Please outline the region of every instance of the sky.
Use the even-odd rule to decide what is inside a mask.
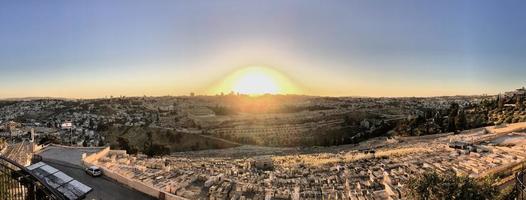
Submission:
[[[440,1],[430,0],[336,0],[332,1],[312,0],[226,0],[216,1],[194,0],[158,0],[154,1],[114,0],[71,1],[65,0],[37,1],[7,1],[0,1],[0,98],[45,96],[50,97],[90,98],[113,96],[147,96],[202,94],[211,94],[210,90],[230,74],[249,66],[267,67],[279,72],[298,88],[299,94],[330,96],[429,96],[483,94],[495,94],[524,86],[526,71],[526,1],[520,0],[444,0]]]

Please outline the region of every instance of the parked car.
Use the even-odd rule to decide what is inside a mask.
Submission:
[[[87,174],[93,177],[97,177],[102,175],[102,169],[98,168],[100,167],[94,166],[92,166],[87,168],[86,167],[85,171]]]

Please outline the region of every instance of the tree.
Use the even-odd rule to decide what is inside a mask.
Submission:
[[[127,151],[128,154],[137,154],[139,150],[138,149],[136,146],[131,145],[129,149]]]
[[[145,143],[145,145],[152,146],[153,144],[153,133],[150,131],[149,131],[145,134],[147,134],[147,143]]]
[[[95,125],[94,121],[90,118],[89,121],[89,128],[92,129],[93,129],[93,128]]]
[[[515,102],[516,106],[517,109],[522,109],[523,107],[523,105],[522,100],[520,96],[517,96],[516,99],[516,104]]]
[[[497,97],[497,104],[499,109],[502,109],[503,108],[505,103],[505,99],[501,97],[500,93]]]
[[[119,145],[120,149],[125,150],[130,154],[135,154],[139,151],[138,150],[135,146],[131,146],[129,143],[128,139],[127,139],[123,137],[119,137],[118,136],[117,141]]]
[[[102,146],[101,147],[105,145],[104,141],[101,139],[99,139],[98,144],[98,146]]]
[[[456,130],[463,130],[467,128],[467,122],[466,115],[464,111],[465,110],[459,110],[458,115],[457,115],[455,120]]]
[[[443,174],[439,174],[435,171],[431,171],[412,178],[407,181],[407,187],[405,192],[408,198],[417,200],[438,199],[463,199],[478,200],[495,199],[498,194],[499,194],[497,188],[492,186],[492,181],[489,179],[479,180],[465,176],[456,176],[455,172],[449,171]]]
[[[458,113],[459,107],[460,106],[456,103],[452,103],[450,106],[448,118],[448,126],[447,130],[450,131],[455,131],[457,126],[456,125],[456,118]]]
[[[162,156],[167,155],[170,153],[170,149],[164,145],[155,144],[151,144],[153,145],[149,145],[144,151],[144,155],[145,154],[150,157],[157,156]]]
[[[38,143],[39,143],[39,145],[45,144],[49,144],[51,143],[56,144],[60,144],[61,142],[58,138],[52,135],[44,135],[46,136],[42,137]]]
[[[119,143],[119,148],[125,150],[129,149],[129,143],[128,139],[127,139],[123,137],[118,137],[117,140],[118,145]]]

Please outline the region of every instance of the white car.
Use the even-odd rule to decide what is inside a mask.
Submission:
[[[87,168],[86,167],[85,171],[87,174],[93,177],[97,177],[102,175],[102,169],[98,168],[100,167],[94,166],[92,166]]]

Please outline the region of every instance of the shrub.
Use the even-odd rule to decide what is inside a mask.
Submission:
[[[406,193],[408,198],[417,200],[440,199],[465,199],[476,200],[495,199],[499,193],[497,189],[491,185],[493,183],[489,179],[483,180],[474,179],[466,176],[457,176],[452,172],[448,172],[443,174],[439,174],[433,171],[434,172],[428,172],[410,179],[407,183],[407,189]]]

